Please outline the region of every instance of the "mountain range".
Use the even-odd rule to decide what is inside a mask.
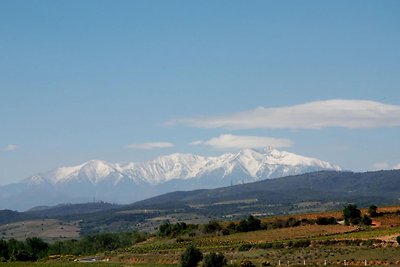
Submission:
[[[354,203],[360,207],[399,205],[400,170],[385,170],[381,171],[357,173],[346,171],[322,171],[284,177],[277,179],[267,179],[255,182],[213,189],[201,189],[189,191],[177,191],[164,194],[130,204],[124,205],[117,205],[99,201],[95,202],[75,204],[64,204],[50,207],[42,206],[22,212],[7,210],[0,210],[0,225],[21,221],[48,219],[55,219],[67,223],[75,223],[79,221],[80,234],[87,234],[108,231],[112,232],[137,230],[152,231],[161,223],[167,219],[175,222],[180,221],[206,223],[211,219],[222,220],[238,220],[252,214],[258,216],[271,216],[283,214],[305,213],[330,210],[339,210],[349,203]]]
[[[59,168],[29,177],[18,183],[0,187],[0,209],[8,209],[23,210],[40,205],[53,205],[61,203],[78,203],[90,201],[94,199],[117,203],[129,203],[172,191],[214,188],[237,184],[246,183],[267,179],[324,170],[341,171],[340,167],[318,159],[306,157],[271,148],[261,150],[245,149],[235,153],[228,153],[215,157],[207,157],[190,154],[173,154],[159,157],[151,161],[139,163],[111,163],[99,160],[92,160],[76,166]]]

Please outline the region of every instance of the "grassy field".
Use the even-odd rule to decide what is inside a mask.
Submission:
[[[64,222],[54,219],[42,219],[40,220],[34,220],[12,223],[4,225],[0,225],[0,238],[8,239],[13,238],[20,240],[24,240],[29,237],[38,237],[48,242],[51,242],[55,240],[77,238],[79,238],[79,232],[80,230],[77,223],[68,223]]]

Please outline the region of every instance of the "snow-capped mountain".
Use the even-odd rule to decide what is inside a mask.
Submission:
[[[77,202],[88,201],[94,198],[105,201],[126,203],[135,201],[171,191],[180,190],[187,190],[203,188],[213,188],[246,182],[251,182],[263,179],[280,177],[322,170],[341,170],[340,167],[318,159],[301,156],[291,153],[270,148],[262,150],[244,149],[237,153],[229,153],[216,157],[207,157],[189,154],[173,154],[159,157],[151,161],[139,163],[111,163],[99,160],[92,160],[76,166],[59,168],[29,177],[18,184],[14,184],[12,188],[17,194],[8,191],[6,194],[0,194],[1,203],[8,204],[15,198],[19,200],[18,208],[26,208],[35,205],[53,205],[62,202]],[[41,193],[32,200],[37,190]],[[4,208],[4,204],[0,204],[0,208]],[[30,196],[30,200],[23,200]],[[0,191],[2,193],[4,186]]]

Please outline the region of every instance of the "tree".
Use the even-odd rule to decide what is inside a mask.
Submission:
[[[251,215],[249,215],[249,217],[247,219],[248,230],[251,231],[256,231],[261,229],[261,221],[253,216]]]
[[[261,221],[253,216],[251,215],[249,215],[247,219],[244,219],[240,221],[238,226],[236,228],[238,232],[245,232],[252,231],[256,231],[261,229]]]
[[[236,228],[238,232],[248,232],[249,230],[247,220],[244,219],[240,221]]]
[[[203,266],[206,267],[221,267],[226,265],[227,263],[227,261],[223,254],[212,252],[204,257],[204,262]]]
[[[372,205],[368,208],[368,212],[370,216],[370,217],[374,217],[378,216],[378,212],[377,211],[378,207],[376,205]]]
[[[211,220],[213,221],[209,221],[209,223],[204,225],[204,232],[208,233],[212,233],[220,231],[222,229],[221,225],[217,222],[219,221]]]
[[[49,245],[41,239],[37,237],[31,237],[26,239],[26,245],[28,252],[32,254],[34,258],[39,258],[43,257],[48,254],[47,253],[49,248]]]
[[[171,233],[171,225],[169,221],[166,221],[164,222],[159,226],[158,235],[162,237],[167,236],[169,236]]]
[[[229,232],[229,233],[233,233],[237,232],[237,226],[234,222],[230,222],[226,228]]]
[[[181,258],[181,266],[184,267],[196,267],[198,263],[199,262],[203,259],[203,255],[201,251],[195,247],[191,245],[190,246],[186,248],[186,250],[182,253]]]
[[[13,238],[9,240],[8,241],[8,250],[9,256],[11,260],[16,260],[18,255],[20,251],[25,251],[25,246],[23,242],[17,240]]]
[[[349,204],[344,207],[343,212],[344,219],[346,224],[359,224],[359,223],[361,219],[361,212],[357,207],[357,206],[353,204]]]
[[[8,245],[6,241],[2,239],[0,239],[0,262],[3,261],[5,261],[9,259],[9,256]]]
[[[363,225],[369,226],[372,225],[372,220],[369,216],[365,215],[363,216],[361,221]]]

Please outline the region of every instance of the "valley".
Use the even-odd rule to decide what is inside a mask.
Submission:
[[[49,245],[48,251],[41,256],[39,266],[53,266],[75,260],[79,262],[89,258],[106,266],[179,266],[181,254],[190,246],[194,246],[207,255],[213,252],[223,254],[230,266],[240,266],[246,259],[257,266],[280,265],[326,265],[347,265],[364,266],[367,260],[367,265],[396,265],[400,260],[397,238],[400,234],[400,208],[398,201],[398,191],[400,180],[400,170],[361,173],[328,171],[323,171],[272,179],[220,188],[189,191],[176,191],[126,205],[111,204],[104,202],[93,202],[78,204],[64,204],[51,207],[41,206],[23,212],[0,210],[0,232],[4,243],[14,239],[21,246],[27,240],[39,238]],[[361,208],[359,220],[348,224],[343,223],[343,208],[350,203],[355,203]],[[363,217],[370,214],[368,207],[373,204],[379,207],[372,217],[372,223]]]
[[[345,265],[358,266],[396,266],[400,261],[400,248],[396,239],[400,234],[400,206],[378,207],[378,212],[372,219],[372,225],[345,225],[338,223],[323,225],[315,223],[318,218],[334,218],[340,221],[343,215],[341,210],[328,212],[266,217],[260,219],[261,229],[242,232],[232,231],[227,232],[223,229],[230,229],[232,223],[239,225],[244,221],[218,222],[219,228],[208,228],[212,225],[218,225],[214,222],[202,224],[188,224],[177,232],[164,235],[159,228],[154,234],[142,239],[133,245],[104,251],[96,254],[74,255],[67,251],[66,244],[61,246],[60,253],[52,255],[32,265],[37,266],[94,266],[179,266],[181,255],[189,245],[193,245],[205,255],[214,252],[225,255],[228,266],[243,266],[243,261],[250,261],[256,266],[280,265],[307,266],[325,265],[332,266],[341,266]],[[26,266],[30,263],[7,263],[7,266]],[[94,263],[80,263],[79,261],[87,258],[94,259]],[[361,209],[362,216],[369,214],[369,209]],[[283,225],[265,229],[269,225],[278,223]],[[171,223],[171,228],[179,224]]]

